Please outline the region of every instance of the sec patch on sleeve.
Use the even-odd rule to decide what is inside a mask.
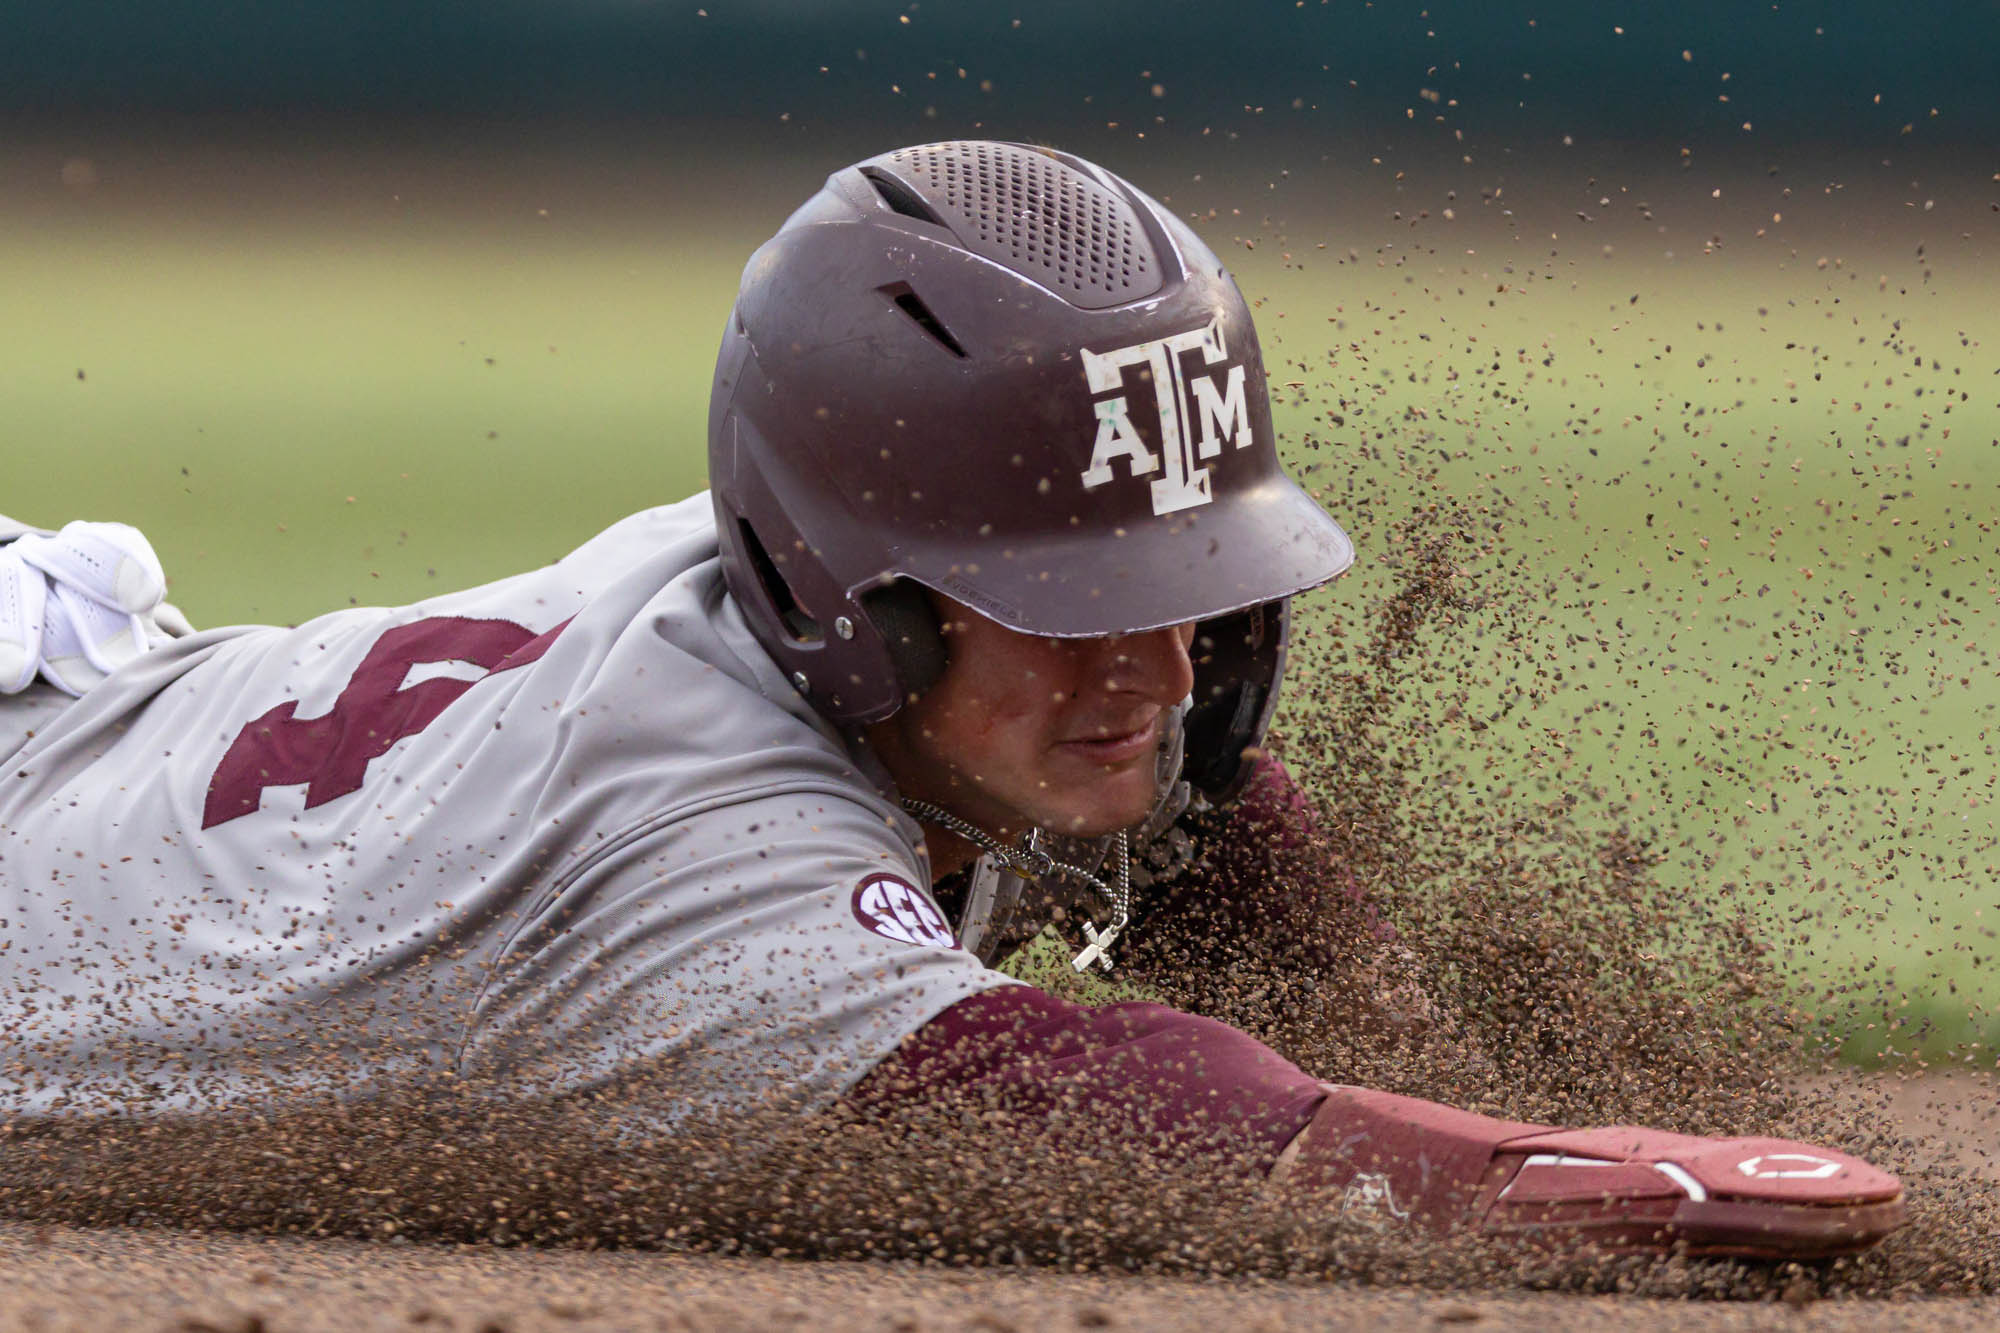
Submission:
[[[959,947],[955,934],[941,912],[928,895],[914,885],[896,875],[881,873],[868,876],[856,887],[851,901],[852,913],[859,924],[875,934],[897,942],[953,950]]]

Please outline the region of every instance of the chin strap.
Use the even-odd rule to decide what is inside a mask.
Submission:
[[[1110,950],[1128,924],[1131,893],[1129,838],[1123,829],[1115,835],[1111,855],[1117,868],[1114,884],[1110,885],[1083,867],[1058,861],[1043,846],[1045,834],[1038,828],[1030,829],[1020,847],[1008,846],[976,826],[933,803],[904,798],[902,807],[918,821],[934,824],[970,842],[1004,868],[1035,884],[1054,871],[1088,882],[1113,911],[1112,923],[1101,932],[1089,920],[1083,925],[1087,946],[1072,958],[1072,968],[1086,974],[1094,967],[1109,975],[1113,966]]]

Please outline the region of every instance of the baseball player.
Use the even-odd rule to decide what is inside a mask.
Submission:
[[[1162,206],[1115,175],[1064,152],[992,142],[947,142],[894,151],[838,172],[750,260],[723,334],[709,421],[710,493],[632,515],[549,567],[403,607],[341,610],[293,628],[249,626],[178,635],[158,618],[157,562],[129,528],[27,533],[0,551],[0,585],[45,611],[1,621],[0,882],[5,885],[0,1106],[9,1117],[226,1108],[275,1097],[361,1093],[442,1072],[505,1093],[595,1088],[666,1070],[683,1110],[895,1105],[974,1090],[1018,1112],[1092,1104],[1167,1153],[1207,1144],[1311,1197],[1434,1225],[1619,1246],[1805,1258],[1866,1248],[1902,1220],[1899,1182],[1862,1161],[1809,1144],[1513,1123],[1309,1077],[1242,1032],[1152,1003],[1071,1004],[992,970],[990,963],[1056,919],[1082,969],[1107,970],[1144,918],[1147,879],[1169,874],[1189,811],[1253,808],[1289,837],[1309,836],[1295,791],[1259,748],[1283,674],[1289,599],[1337,576],[1354,558],[1348,536],[1279,468],[1258,341],[1244,300],[1214,254]]]

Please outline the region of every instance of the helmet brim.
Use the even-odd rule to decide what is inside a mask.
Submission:
[[[1199,620],[1293,596],[1333,579],[1353,563],[1355,549],[1345,530],[1290,478],[1274,473],[1220,503],[1153,518],[1111,532],[1087,530],[1029,538],[999,550],[982,543],[974,556],[963,541],[903,552],[897,572],[961,602],[1008,628],[1035,635],[1074,638],[1136,633]]]

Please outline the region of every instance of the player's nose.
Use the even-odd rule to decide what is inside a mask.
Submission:
[[[1152,631],[1112,637],[1103,641],[1105,668],[1103,679],[1107,693],[1138,693],[1164,707],[1180,702],[1193,688],[1193,669],[1189,653],[1192,626],[1174,626]]]

